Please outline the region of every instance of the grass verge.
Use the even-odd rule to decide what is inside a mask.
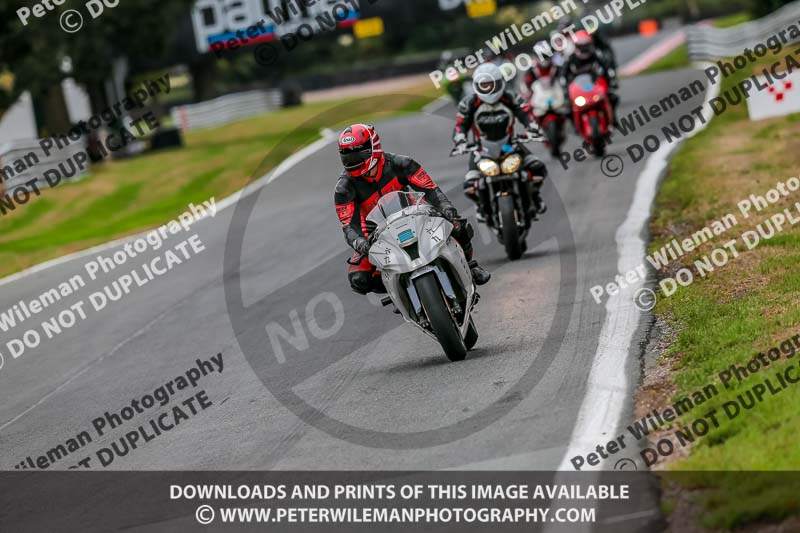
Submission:
[[[800,131],[800,114],[750,123],[745,103],[714,119],[708,128],[681,146],[657,198],[651,228],[650,254],[676,238],[679,242],[727,214],[734,214],[739,224],[660,271],[659,277],[672,276],[681,266],[693,270],[695,281],[669,297],[660,293],[656,315],[670,333],[670,346],[662,353],[656,375],[661,374],[659,405],[666,405],[712,383],[718,387],[719,394],[678,420],[677,426],[685,425],[716,408],[721,424],[667,463],[668,470],[691,473],[680,477],[684,489],[691,489],[703,511],[703,526],[717,528],[735,528],[754,522],[777,522],[800,513],[800,477],[765,474],[745,477],[730,471],[787,471],[800,469],[800,447],[796,444],[800,425],[800,386],[787,388],[776,395],[765,395],[764,400],[730,421],[722,407],[787,365],[796,365],[796,359],[782,358],[765,369],[726,390],[717,375],[732,364],[745,365],[757,354],[800,332],[800,307],[797,296],[800,285],[800,225],[786,228],[770,240],[762,239],[760,245],[747,252],[739,236],[800,200],[800,191],[745,219],[736,205],[753,194],[760,195],[799,173],[800,153],[794,147]],[[694,262],[734,238],[741,255],[704,277],[699,276]],[[723,81],[722,92],[730,89],[750,72]]]
[[[651,65],[646,70],[642,71],[642,75],[688,67],[690,64],[687,45],[685,44],[679,46]]]
[[[317,139],[321,128],[338,126],[357,117],[365,121],[417,111],[438,95],[428,82],[423,86],[380,98],[354,98],[319,102],[255,117],[218,127],[189,132],[184,135],[184,147],[147,154],[139,157],[94,165],[89,176],[79,181],[59,185],[4,216],[0,216],[0,276],[7,275],[47,260],[157,226],[184,211],[190,202],[196,203],[214,196],[219,200],[235,192],[257,177],[265,174],[294,152]]]

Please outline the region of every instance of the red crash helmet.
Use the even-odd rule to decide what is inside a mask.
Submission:
[[[595,53],[593,39],[590,33],[584,30],[576,32],[573,39],[575,46],[575,55],[581,59],[587,59]]]
[[[355,124],[346,128],[339,137],[338,142],[339,153],[345,170],[353,177],[361,177],[383,162],[384,156],[379,136],[371,125],[363,124]]]

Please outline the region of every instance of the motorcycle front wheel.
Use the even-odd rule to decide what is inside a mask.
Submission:
[[[605,156],[606,147],[605,144],[605,140],[602,134],[599,123],[599,117],[595,115],[590,117],[589,116],[589,121],[591,129],[592,143],[593,152],[595,156],[601,158]]]
[[[516,209],[513,197],[509,195],[505,195],[498,198],[498,205],[500,216],[502,237],[507,256],[511,261],[519,259],[522,255],[522,245],[520,237],[520,232],[515,213]]]
[[[448,306],[435,274],[429,273],[415,280],[414,283],[423,308],[428,318],[433,333],[450,361],[460,361],[466,358],[467,348]]]
[[[549,143],[552,157],[558,159],[561,152],[561,143],[562,139],[559,124],[557,120],[552,120],[546,127],[545,133]]]

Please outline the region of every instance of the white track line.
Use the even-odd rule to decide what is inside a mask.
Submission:
[[[282,162],[276,169],[237,192],[217,203],[217,212],[233,205],[241,198],[245,197],[278,178],[300,162],[325,146],[335,137],[335,133],[326,129],[321,131],[322,138],[300,150]],[[138,330],[120,342],[107,353],[93,360],[73,374],[55,388],[18,414],[0,426],[0,432],[19,420],[45,402],[94,366],[115,353],[131,341],[144,333],[174,309],[170,307]],[[70,261],[88,255],[116,246],[134,237],[127,237],[41,264],[19,273],[0,280],[0,285]]]
[[[624,76],[632,76],[637,75],[681,45],[686,41],[687,36],[685,31],[681,30],[656,44],[629,62],[620,69],[620,74]]]
[[[640,312],[634,305],[635,292],[645,284],[641,280],[610,297],[606,305],[607,311],[587,385],[585,395],[568,448],[558,470],[574,471],[570,458],[593,451],[598,444],[604,445],[616,436],[615,431],[619,428],[626,400],[629,396],[625,368],[634,333],[639,327]],[[648,222],[662,172],[667,168],[671,154],[681,143],[674,143],[663,146],[650,156],[637,182],[633,200],[625,220],[615,233],[619,253],[618,270],[623,277],[627,273],[645,262],[646,244],[641,235]],[[714,115],[708,102],[719,95],[719,85],[711,85],[707,91],[702,113],[708,123]],[[705,125],[700,124],[687,138],[695,135],[704,129]],[[602,461],[595,469],[603,469]]]
[[[223,210],[233,205],[239,200],[257,191],[262,187],[275,180],[300,162],[328,144],[335,134],[331,130],[325,129],[320,132],[322,138],[298,151],[283,161],[277,168],[224,199],[216,203],[218,213]],[[45,262],[0,279],[0,286],[8,284],[57,266],[116,247],[126,242],[145,235],[147,231],[118,239],[84,250],[80,251]]]

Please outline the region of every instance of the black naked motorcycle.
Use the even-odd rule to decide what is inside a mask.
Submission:
[[[531,183],[526,172],[522,170],[523,155],[519,149],[520,144],[532,142],[543,142],[543,138],[527,134],[515,136],[510,135],[499,141],[491,141],[483,140],[479,143],[470,143],[452,150],[449,156],[453,157],[469,153],[475,160],[487,188],[492,206],[492,214],[490,219],[485,221],[488,226],[494,230],[503,245],[510,260],[518,260],[527,249],[526,239],[533,220],[531,205]]]

